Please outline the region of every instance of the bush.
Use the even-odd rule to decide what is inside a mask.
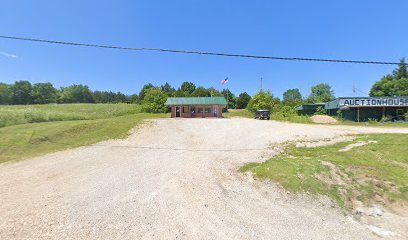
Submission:
[[[310,123],[311,121],[309,116],[300,115],[299,116],[294,108],[295,107],[287,106],[283,106],[278,111],[271,114],[271,119],[273,120],[284,121],[300,123]]]
[[[168,96],[161,89],[157,88],[151,88],[147,90],[146,91],[143,101],[142,107],[143,111],[150,113],[165,113],[168,111],[168,107],[163,104],[166,102]]]
[[[326,111],[323,107],[319,106],[316,110],[315,114],[313,115],[326,115]]]
[[[389,122],[392,120],[388,117],[383,117],[378,121],[381,123]]]

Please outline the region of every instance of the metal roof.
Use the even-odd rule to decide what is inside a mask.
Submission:
[[[299,111],[306,110],[316,110],[319,106],[324,107],[325,105],[325,103],[315,103],[313,104],[303,104],[295,108],[295,110]]]
[[[227,102],[225,98],[221,96],[216,96],[214,97],[172,97],[168,98],[164,105],[168,105],[166,106],[173,105],[227,105]]]

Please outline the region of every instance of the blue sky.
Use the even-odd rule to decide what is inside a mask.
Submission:
[[[195,50],[275,56],[396,61],[402,57],[408,57],[408,34],[406,20],[408,1],[404,0],[340,0],[289,1],[233,0],[196,1],[192,0],[154,1],[104,1],[100,0],[40,1],[7,1],[0,1],[0,35],[6,35],[111,45]],[[157,85],[167,82],[177,87],[184,81],[190,81],[196,84],[221,89],[219,81],[228,76],[230,80],[229,88],[237,94],[245,90],[252,95],[259,90],[259,79],[263,77],[263,86],[280,98],[286,89],[299,88],[304,95],[309,94],[311,86],[322,82],[331,84],[337,96],[351,96],[353,85],[362,91],[357,95],[366,95],[374,82],[393,70],[395,66],[280,61],[172,54],[168,53],[138,52],[63,46],[6,40],[0,39],[0,82],[10,83],[22,79],[35,83],[49,81],[57,87],[73,84],[87,84],[94,90],[107,90],[120,91],[128,94],[138,92],[143,84],[150,82]]]

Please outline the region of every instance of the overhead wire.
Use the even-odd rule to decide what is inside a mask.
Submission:
[[[138,48],[134,47],[128,47],[109,45],[105,45],[85,43],[74,42],[66,41],[59,41],[43,39],[32,38],[11,36],[0,35],[0,39],[14,40],[36,42],[41,43],[54,44],[76,46],[97,48],[112,49],[134,51],[145,51],[162,52],[184,54],[207,55],[213,56],[236,57],[242,58],[265,59],[271,60],[294,61],[300,61],[323,62],[339,63],[362,64],[391,65],[397,65],[401,63],[397,62],[379,61],[357,60],[333,59],[317,58],[291,57],[265,56],[261,55],[252,55],[231,53],[209,52],[203,51],[181,50],[174,49],[154,48],[148,48],[142,47]],[[408,66],[408,62],[406,65]]]

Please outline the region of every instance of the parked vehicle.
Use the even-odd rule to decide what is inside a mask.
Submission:
[[[270,110],[257,110],[257,112],[255,114],[255,119],[265,119],[269,120],[270,118]]]

